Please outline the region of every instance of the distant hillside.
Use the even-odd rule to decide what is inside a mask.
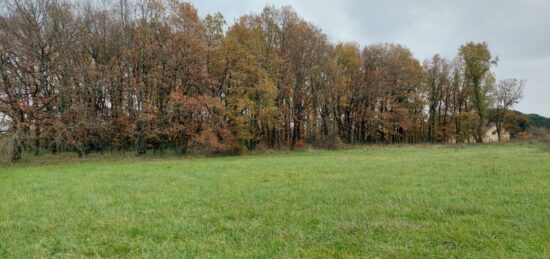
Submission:
[[[545,128],[550,130],[550,118],[545,117],[538,114],[525,114],[521,112],[517,111],[514,111],[515,115],[519,117],[524,117],[523,121],[527,120],[526,121],[526,125],[521,126],[524,130],[526,127],[539,128]]]
[[[530,128],[531,127],[536,127],[550,129],[550,118],[544,117],[540,115],[536,114],[529,114],[527,115],[526,115],[528,119]]]

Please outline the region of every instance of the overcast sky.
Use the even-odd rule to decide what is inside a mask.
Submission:
[[[220,10],[230,25],[241,15],[260,12],[265,5],[291,5],[302,17],[320,27],[333,42],[354,41],[362,45],[385,42],[399,43],[405,45],[422,61],[437,53],[449,58],[454,58],[460,45],[469,41],[486,41],[493,54],[499,57],[500,61],[495,70],[498,79],[511,78],[527,79],[527,86],[524,99],[515,108],[526,113],[536,113],[550,117],[550,0],[463,0],[459,1],[443,0],[388,0],[382,1],[372,0],[216,0],[191,0],[202,16]]]

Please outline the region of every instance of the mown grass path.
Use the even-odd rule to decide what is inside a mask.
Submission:
[[[506,145],[502,146],[478,146],[463,148],[432,147],[371,148],[329,152],[319,151],[219,158],[131,160],[114,161],[97,159],[64,165],[36,166],[31,165],[0,169],[0,257],[183,257],[187,256],[222,257],[456,257],[469,258],[550,257],[550,153],[532,145]]]

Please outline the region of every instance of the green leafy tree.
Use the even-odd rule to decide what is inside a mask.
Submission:
[[[491,72],[491,67],[497,64],[498,60],[493,58],[486,43],[475,43],[471,42],[460,47],[459,55],[465,64],[464,69],[465,81],[470,90],[472,103],[478,118],[476,136],[476,140],[479,144],[483,142],[484,130],[488,114],[488,109],[492,103],[489,94],[494,86],[494,78]]]

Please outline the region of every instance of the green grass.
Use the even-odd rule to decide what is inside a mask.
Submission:
[[[64,165],[35,165],[31,163],[0,169],[0,258],[23,257],[227,257],[390,257],[531,258],[550,257],[550,153],[531,145],[497,145],[460,148],[438,147],[400,147],[270,154],[238,157],[188,159],[131,159],[119,160],[94,158]]]

